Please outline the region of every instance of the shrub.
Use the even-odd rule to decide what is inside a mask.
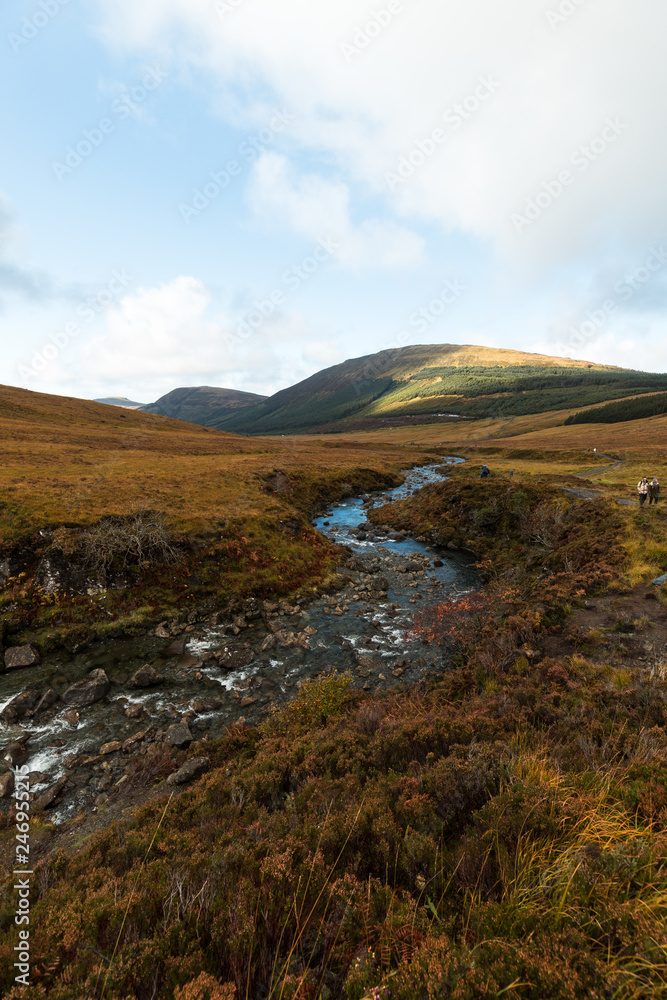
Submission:
[[[85,562],[98,570],[107,569],[114,564],[125,567],[131,562],[155,564],[163,564],[177,561],[181,554],[171,539],[162,515],[158,512],[142,509],[128,516],[107,517],[91,528],[83,532],[81,539]]]

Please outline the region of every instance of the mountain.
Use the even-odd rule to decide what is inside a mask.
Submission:
[[[93,400],[95,402],[104,404],[117,406],[128,409],[140,409],[145,404],[130,400],[126,397],[107,397]]]
[[[222,388],[204,386],[198,387],[178,388],[162,396],[154,403],[142,406],[141,411],[162,415],[205,426],[217,428],[227,419],[234,418],[243,410],[251,406],[261,404],[267,397],[252,393]]]
[[[520,415],[589,405],[644,392],[667,390],[667,375],[640,372],[570,359],[469,345],[417,345],[382,352],[347,361],[319,372],[296,385],[232,414],[206,415],[212,427],[245,434],[271,434],[370,428],[405,418],[417,423],[452,415],[474,418]]]

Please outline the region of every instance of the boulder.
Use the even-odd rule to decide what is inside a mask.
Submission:
[[[165,737],[165,742],[170,745],[178,747],[187,747],[193,740],[193,736],[187,724],[182,722],[171,725],[167,730]]]
[[[59,700],[56,692],[52,688],[48,688],[41,696],[34,709],[34,714],[37,714],[50,708]]]
[[[166,623],[161,623],[163,624],[158,625],[154,633],[155,636],[161,638],[170,638],[170,633],[167,627],[166,628]]]
[[[14,773],[10,770],[0,776],[0,799],[8,797],[13,792],[14,786]]]
[[[171,642],[164,651],[166,656],[180,656],[185,652],[186,640],[185,638],[178,638]]]
[[[13,767],[21,765],[27,760],[29,755],[24,744],[21,741],[15,740],[6,745],[2,752],[3,759]]]
[[[222,668],[230,670],[242,669],[252,661],[254,654],[251,646],[246,645],[241,646],[230,646],[224,647],[217,652],[216,658]]]
[[[103,669],[95,669],[86,677],[72,684],[65,692],[62,699],[68,706],[81,707],[89,705],[101,700],[107,695],[111,685],[106,673]]]
[[[127,706],[124,713],[127,718],[134,719],[138,718],[142,715],[144,711],[144,707],[139,703],[135,703]]]
[[[200,660],[196,655],[189,653],[185,653],[180,655],[176,666],[181,669],[190,669],[190,668],[200,664]]]
[[[18,719],[22,718],[34,708],[40,697],[40,693],[38,689],[28,689],[18,695],[8,703],[0,714],[0,718],[4,722],[11,724],[15,723]]]
[[[75,709],[71,709],[62,713],[62,717],[64,721],[71,725],[78,725],[80,718],[79,712]]]
[[[37,665],[40,661],[40,657],[38,652],[32,644],[28,644],[18,647],[11,647],[5,650],[4,657],[4,665],[6,670],[22,668]]]
[[[31,807],[34,812],[40,812],[52,805],[63,790],[68,780],[66,776],[62,776],[48,789],[40,796],[34,800]]]
[[[166,677],[158,672],[151,664],[145,664],[138,670],[134,674],[129,681],[129,686],[135,688],[145,688],[151,686],[160,684],[166,681]]]
[[[171,774],[167,779],[167,785],[176,785],[183,784],[198,777],[209,769],[210,765],[209,758],[203,757],[189,759],[178,771]]]
[[[122,745],[123,752],[129,752],[135,745],[144,740],[149,731],[149,728],[145,728],[127,739],[126,739]]]

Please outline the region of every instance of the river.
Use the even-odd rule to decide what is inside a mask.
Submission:
[[[58,824],[84,810],[94,811],[108,799],[107,787],[99,782],[99,747],[146,732],[137,743],[138,750],[163,739],[166,729],[175,722],[186,721],[195,739],[216,738],[234,721],[260,722],[273,706],[292,698],[302,680],[333,670],[352,672],[353,684],[372,692],[400,683],[415,683],[426,671],[443,670],[441,650],[404,637],[415,610],[448,595],[467,592],[478,586],[471,560],[458,553],[435,551],[427,542],[377,530],[365,518],[369,506],[406,496],[431,483],[447,479],[446,466],[464,460],[443,456],[441,466],[410,470],[398,488],[349,499],[332,506],[312,523],[333,541],[350,549],[347,562],[339,568],[341,587],[301,607],[263,602],[262,615],[222,620],[219,615],[180,630],[180,635],[167,638],[152,634],[91,645],[75,655],[50,655],[39,665],[0,676],[0,711],[25,688],[53,689],[60,697],[70,684],[103,667],[112,684],[105,699],[73,712],[60,702],[46,712],[5,727],[0,737],[5,745],[16,740],[25,746],[33,790],[38,796],[63,775],[72,776],[58,804],[46,814]],[[160,684],[140,689],[128,687],[129,677],[148,662],[165,678]],[[129,757],[116,753],[103,771],[117,777]],[[175,639],[183,649],[167,648]],[[82,777],[76,769],[88,765]],[[91,755],[98,763],[92,770]]]

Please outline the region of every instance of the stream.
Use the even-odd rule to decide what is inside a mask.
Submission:
[[[437,550],[426,541],[368,524],[366,513],[369,507],[412,494],[426,485],[447,479],[447,467],[464,459],[443,456],[442,465],[409,470],[401,487],[348,499],[333,506],[311,523],[331,540],[350,549],[346,562],[338,568],[342,587],[301,607],[282,602],[250,601],[232,619],[216,613],[201,621],[151,634],[90,645],[77,654],[48,655],[41,664],[0,675],[0,714],[17,695],[29,688],[42,692],[51,687],[60,698],[69,685],[101,667],[112,683],[106,698],[75,710],[59,701],[47,711],[4,725],[0,736],[3,746],[20,743],[30,770],[31,789],[37,797],[67,775],[67,784],[46,815],[56,823],[103,806],[120,782],[129,756],[148,752],[150,744],[163,741],[170,725],[185,721],[194,741],[221,736],[233,721],[260,722],[275,705],[291,699],[302,681],[328,671],[351,671],[353,684],[371,693],[401,683],[413,684],[427,671],[443,670],[442,652],[417,640],[407,641],[404,634],[416,610],[449,595],[467,593],[479,584],[469,556]],[[132,674],[149,662],[161,676],[159,683],[141,689],[130,685]],[[138,736],[131,749],[100,755],[101,746]],[[0,806],[0,811],[10,807],[9,797]]]

